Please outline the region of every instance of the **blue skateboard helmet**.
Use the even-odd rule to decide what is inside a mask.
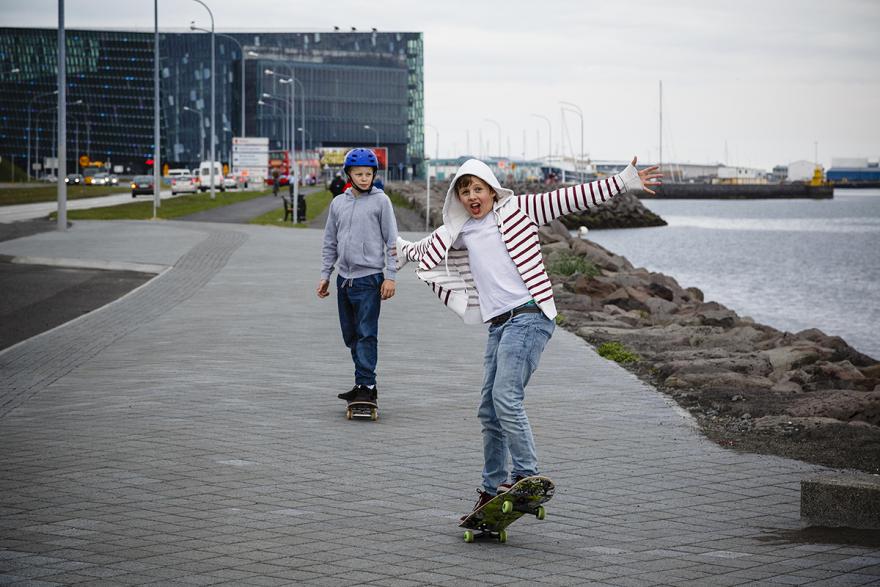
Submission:
[[[344,161],[344,170],[347,172],[350,167],[358,166],[371,167],[378,170],[378,160],[374,152],[371,150],[363,148],[356,148],[349,151],[346,155]]]

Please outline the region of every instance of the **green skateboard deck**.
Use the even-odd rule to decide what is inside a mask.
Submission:
[[[469,543],[478,538],[495,537],[502,543],[507,541],[507,527],[521,517],[527,514],[535,515],[538,520],[543,520],[545,516],[544,504],[552,498],[555,488],[553,481],[544,476],[531,476],[521,480],[508,491],[497,495],[491,500],[470,514],[461,522],[460,527],[465,528],[464,539]],[[479,534],[473,532],[478,530]]]

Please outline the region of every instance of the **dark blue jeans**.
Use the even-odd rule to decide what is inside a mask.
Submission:
[[[382,272],[360,278],[348,279],[337,276],[337,296],[340,324],[345,345],[350,349],[355,368],[355,383],[362,385],[375,385],[376,379],[378,322],[381,304],[380,287],[384,279]]]

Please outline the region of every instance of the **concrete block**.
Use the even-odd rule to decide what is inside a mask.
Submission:
[[[801,481],[801,518],[807,526],[846,527],[864,529],[880,529],[880,476],[855,473],[821,475]]]

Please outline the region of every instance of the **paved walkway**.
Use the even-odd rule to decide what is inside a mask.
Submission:
[[[384,306],[380,333],[380,422],[347,422],[335,394],[350,385],[352,366],[338,332],[334,298],[319,301],[313,293],[318,273],[320,231],[162,221],[158,222],[77,222],[68,233],[45,233],[0,244],[0,254],[168,267],[156,279],[106,307],[0,354],[0,585],[409,585],[514,584],[617,585],[880,584],[880,549],[826,543],[802,544],[789,538],[799,527],[799,480],[818,468],[781,458],[734,453],[704,440],[680,412],[629,373],[601,359],[579,338],[558,329],[529,388],[528,406],[545,472],[559,484],[545,522],[525,518],[510,528],[509,543],[463,543],[456,518],[471,507],[481,465],[479,430],[475,415],[485,333],[478,327],[465,327],[437,303],[407,267],[399,280],[398,295]],[[419,359],[435,353],[446,368],[426,372]]]

